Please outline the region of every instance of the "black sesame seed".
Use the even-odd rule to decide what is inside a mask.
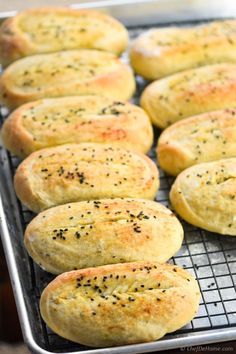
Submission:
[[[79,232],[77,231],[76,230],[75,234],[74,234],[77,239],[79,239],[81,236]]]

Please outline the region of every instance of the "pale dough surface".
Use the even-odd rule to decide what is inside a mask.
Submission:
[[[56,147],[43,149],[33,153],[22,162],[17,169],[14,179],[15,190],[18,197],[30,210],[37,212],[55,206],[71,202],[96,199],[123,197],[154,199],[159,186],[159,176],[157,168],[153,161],[143,154],[124,149],[111,147],[111,145],[91,143],[85,143],[81,144],[68,144]]]
[[[168,173],[175,176],[185,169],[193,165],[204,162],[208,162],[236,156],[236,109],[227,109],[225,110],[215,111],[184,119],[177,122],[163,131],[158,141],[157,153],[159,162],[162,169]]]
[[[5,121],[2,128],[1,133],[5,147],[18,156],[25,157],[31,153],[40,149],[70,143],[81,143],[86,142],[105,143],[145,153],[150,149],[153,141],[153,130],[148,116],[141,108],[124,101],[120,101],[101,96],[73,96],[53,99],[43,99],[23,105],[13,112]]]
[[[195,315],[198,309],[200,293],[196,280],[186,271],[176,266],[167,264],[161,265],[155,262],[135,262],[98,267],[64,273],[52,281],[43,292],[40,304],[42,317],[52,330],[63,337],[79,343],[95,347],[104,347],[152,341],[159,339],[167,333],[173,332],[188,323]]]
[[[140,75],[150,80],[155,80],[181,71],[211,64],[222,63],[236,63],[236,20],[227,20],[223,21],[217,21],[198,26],[190,27],[167,27],[156,29],[154,28],[142,33],[134,42],[130,52],[131,63],[135,71]]]
[[[43,269],[56,274],[72,270],[108,264],[136,261],[156,261],[163,263],[172,257],[180,249],[183,239],[183,230],[181,224],[170,210],[157,202],[141,199],[108,199],[104,200],[88,201],[62,205],[43,212],[33,219],[27,227],[24,238],[26,247],[31,256]]]
[[[230,158],[213,162],[199,164],[191,167],[183,171],[176,179],[171,189],[170,195],[170,199],[173,207],[182,218],[191,224],[210,231],[226,235],[236,236],[236,158]]]

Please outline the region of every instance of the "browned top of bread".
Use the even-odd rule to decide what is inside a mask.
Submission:
[[[192,224],[207,230],[222,234],[236,236],[236,158],[229,158],[211,162],[198,164],[188,168],[179,174],[171,188],[170,199],[173,207],[182,218]]]
[[[236,109],[227,109],[224,110],[209,112],[179,121],[164,130],[158,141],[158,147],[157,149],[159,162],[162,169],[171,174],[176,175],[186,168],[199,163],[217,160],[224,158],[232,157],[236,156]]]
[[[73,341],[92,346],[106,346],[127,344],[150,341],[158,339],[166,333],[175,331],[193,318],[198,308],[200,294],[197,282],[188,272],[176,266],[167,264],[163,265],[153,262],[137,262],[103,266],[65,273],[59,276],[49,284],[43,293],[40,301],[41,313],[48,326],[58,334]]]
[[[179,120],[199,114],[220,109],[231,108],[236,107],[236,64],[215,64],[181,72],[154,82],[148,86],[144,91],[141,98],[141,105],[147,112],[155,125],[161,128],[165,128],[170,125]]]
[[[49,98],[66,96],[85,95],[100,95],[117,99],[129,99],[132,95],[135,89],[135,81],[131,69],[112,53],[104,52],[96,50],[70,50],[47,54],[40,54],[28,57],[18,60],[9,66],[3,73],[0,79],[0,102],[11,108],[16,107],[24,103],[42,98]]]
[[[4,65],[8,65],[13,61],[22,57],[37,54],[72,49],[95,49],[112,52],[116,54],[120,54],[126,49],[128,41],[128,33],[124,26],[119,22],[110,16],[100,12],[92,10],[76,10],[68,8],[52,7],[43,7],[26,10],[19,13],[15,16],[3,22],[0,28],[0,62]]]
[[[44,99],[26,104],[20,107],[11,114],[5,121],[2,128],[1,133],[5,147],[20,157],[24,157],[37,150],[48,147],[71,143],[95,142],[100,143],[108,143],[114,146],[118,146],[146,153],[152,145],[153,135],[152,127],[149,119],[146,113],[140,108],[127,102],[119,101],[101,96],[74,96],[54,99]]]
[[[28,252],[39,265],[48,271],[57,274],[71,270],[123,262],[140,261],[157,261],[161,263],[165,262],[180,248],[183,238],[183,230],[180,223],[171,211],[161,204],[150,200],[138,199],[105,199],[66,204],[46,210],[34,218],[27,227],[24,240]]]
[[[180,71],[211,64],[219,63],[236,62],[236,56],[235,52],[236,46],[236,20],[226,20],[224,21],[217,21],[197,26],[185,27],[174,27],[154,28],[144,32],[135,40],[131,50],[131,63],[137,73],[148,79],[155,80]]]
[[[16,193],[22,202],[32,210],[36,212],[54,206],[76,201],[107,198],[124,197],[154,199],[156,193],[159,185],[158,172],[154,163],[147,156],[135,152],[119,148],[115,148],[104,144],[85,143],[81,144],[68,144],[52,148],[43,149],[33,153],[21,163],[16,172],[14,181]]]

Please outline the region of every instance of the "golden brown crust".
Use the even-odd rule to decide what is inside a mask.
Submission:
[[[74,96],[54,99],[44,99],[37,101],[28,103],[20,107],[11,114],[4,122],[1,132],[3,142],[6,148],[18,156],[25,157],[33,152],[43,148],[60,145],[68,143],[81,143],[86,142],[105,143],[145,153],[150,149],[153,139],[153,133],[151,124],[149,119],[145,112],[140,108],[127,102],[119,101],[100,96]]]
[[[168,173],[175,176],[185,169],[193,165],[204,162],[208,162],[236,156],[236,109],[227,109],[224,110],[206,113],[179,121],[168,128],[162,133],[159,139],[157,150],[158,158],[161,168]]]
[[[170,194],[170,198],[172,205],[176,211],[183,219],[192,224],[207,230],[227,235],[236,236],[236,221],[235,217],[236,213],[236,158],[231,158],[212,162],[199,164],[191,167],[182,172],[177,178],[172,186]]]
[[[10,65],[3,73],[0,79],[0,102],[10,108],[14,108],[24,103],[42,98],[47,98],[82,95],[100,95],[119,100],[125,100],[130,98],[134,92],[135,88],[135,81],[132,73],[128,65],[124,64],[113,54],[95,50],[71,50],[48,54],[36,55],[21,59]]]
[[[172,27],[155,29],[151,29],[143,33],[135,40],[130,53],[131,64],[136,72],[147,79],[154,80],[173,74],[180,71],[211,64],[222,63],[236,63],[236,20],[227,20],[225,21],[218,21],[199,26],[186,28]]]
[[[25,43],[26,39],[22,38],[17,40],[17,36],[14,34],[17,29],[14,23],[14,19],[13,18],[9,18],[3,22],[0,28],[0,62],[3,67],[7,66],[9,64],[14,61],[23,56]]]
[[[236,107],[236,65],[232,64],[216,64],[181,72],[163,79],[156,81],[149,85],[144,91],[141,98],[141,105],[149,115],[154,124],[163,129],[179,120],[199,114],[216,110]]]
[[[108,264],[138,261],[154,261],[163,263],[173,256],[179,249],[183,240],[183,230],[180,223],[171,211],[162,205],[153,201],[141,199],[128,199],[110,199],[68,204],[52,208],[41,213],[32,220],[26,229],[24,241],[29,254],[43,269],[55,274],[59,274],[71,270],[98,266]]]
[[[20,58],[27,56],[64,50],[79,49],[96,49],[111,52],[117,55],[121,54],[126,48],[128,43],[128,33],[124,26],[119,22],[113,18],[105,14],[91,10],[76,10],[67,8],[53,7],[44,7],[26,10],[19,13],[15,16],[3,22],[0,28],[0,62],[5,66]]]
[[[154,199],[159,185],[158,172],[154,163],[145,155],[119,148],[114,148],[106,144],[86,143],[81,144],[68,144],[51,148],[43,149],[33,153],[20,164],[15,174],[14,183],[17,195],[22,202],[32,210],[36,212],[58,205],[77,201],[108,198],[123,197]]]
[[[44,320],[51,329],[61,336],[79,343],[91,346],[104,347],[151,341],[157,340],[167,333],[175,331],[190,321],[195,315],[197,311],[200,297],[199,287],[195,279],[186,271],[176,266],[166,264],[160,265],[154,262],[137,262],[103,266],[65,273],[59,276],[50,283],[42,294],[40,304],[41,313]]]

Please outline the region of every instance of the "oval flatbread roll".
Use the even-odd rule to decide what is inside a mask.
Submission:
[[[200,294],[198,283],[188,272],[176,266],[167,264],[163,265],[153,262],[135,262],[98,267],[65,273],[59,276],[50,283],[42,293],[40,304],[41,313],[44,320],[51,329],[59,335],[75,342],[94,347],[103,347],[153,341],[162,337],[167,333],[173,332],[188,323],[195,315],[198,309]]]
[[[3,73],[0,79],[0,102],[10,108],[16,107],[24,103],[42,98],[49,98],[80,95],[100,95],[119,100],[128,99],[132,96],[135,90],[135,80],[130,68],[113,54],[95,50],[71,50],[48,54],[41,54],[28,57],[19,60],[9,66]]]
[[[153,161],[146,156],[129,150],[118,148],[114,148],[108,145],[91,143],[84,143],[82,144],[68,144],[56,147],[44,149],[33,153],[20,164],[15,174],[14,183],[17,196],[30,210],[37,212],[55,206],[71,202],[96,199],[123,197],[154,199],[159,186],[158,170]]]
[[[149,118],[145,112],[140,108],[127,102],[117,101],[113,99],[100,96],[74,96],[54,99],[44,99],[26,104],[20,107],[11,114],[4,122],[1,132],[2,137],[5,147],[17,156],[24,157],[37,150],[48,147],[60,145],[68,143],[80,143],[87,142],[106,143],[116,146],[134,150],[145,153],[150,149],[153,139],[153,131]]]
[[[183,240],[183,230],[180,223],[171,211],[164,206],[154,201],[139,199],[108,199],[68,204],[52,208],[41,213],[33,219],[27,227],[24,240],[29,254],[42,268],[52,273],[57,274],[72,270],[116,263],[138,261],[155,261],[163,263],[173,256],[180,248]]]
[[[236,158],[230,158],[213,162],[199,164],[191,167],[182,172],[176,179],[171,189],[170,195],[170,199],[173,207],[180,216],[189,223],[210,231],[227,235],[236,236]]]
[[[168,128],[162,133],[158,141],[157,153],[159,162],[162,169],[168,173],[175,176],[185,169],[193,165],[204,162],[219,160],[223,158],[236,157],[236,109],[227,109],[224,110],[206,113],[179,121]]]
[[[20,12],[15,16],[4,21],[0,28],[0,62],[5,66],[20,58],[36,54],[46,53],[72,49],[96,49],[111,52],[118,55],[122,53],[126,48],[128,43],[128,35],[127,31],[123,25],[112,17],[96,11],[88,10],[75,10],[67,8],[49,7],[43,8],[36,8]]]
[[[232,63],[236,62],[236,20],[226,20],[224,21],[218,21],[194,27],[182,28],[178,27],[156,28],[151,29],[143,33],[135,40],[130,52],[131,63],[135,71],[140,75],[149,80],[155,80],[175,73],[184,70],[206,65],[227,62]]]
[[[236,108],[236,64],[216,64],[182,72],[154,82],[148,86],[144,91],[141,98],[141,105],[148,114],[155,125],[163,129],[179,120],[199,114],[220,109],[231,108]]]

